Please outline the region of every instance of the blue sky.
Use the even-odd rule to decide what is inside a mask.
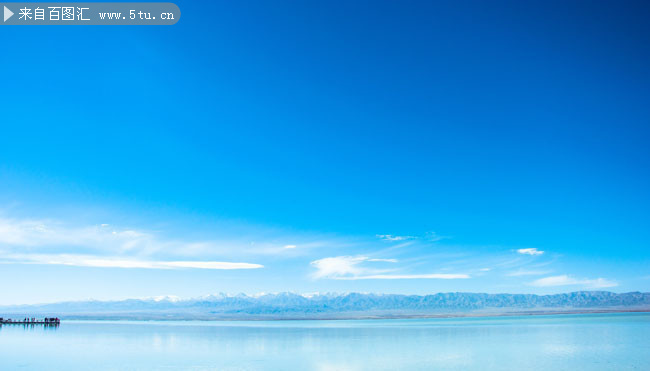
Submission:
[[[445,291],[550,293],[589,289],[647,292],[650,282],[649,173],[650,105],[650,8],[643,2],[342,2],[180,2],[182,19],[172,27],[3,27],[0,67],[4,73],[0,104],[0,276],[3,304],[174,295],[189,297],[218,292],[364,292],[425,293]]]

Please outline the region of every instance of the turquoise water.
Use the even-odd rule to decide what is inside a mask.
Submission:
[[[646,313],[616,314],[507,317],[477,318],[332,321],[191,322],[75,321],[65,321],[57,328],[6,326],[0,327],[0,370],[73,370],[77,369],[112,370],[188,369],[195,370],[434,370],[650,370],[650,314]]]

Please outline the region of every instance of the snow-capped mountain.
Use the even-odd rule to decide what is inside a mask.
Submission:
[[[33,305],[9,306],[0,307],[0,315],[23,314],[29,315],[50,314],[66,318],[184,319],[255,319],[350,318],[416,316],[467,313],[486,313],[597,310],[631,310],[650,309],[650,293],[631,292],[621,294],[603,291],[583,291],[563,294],[547,295],[517,294],[449,293],[422,295],[376,294],[366,293],[326,294],[315,293],[305,294],[285,293],[251,295],[241,294],[231,295],[222,293],[189,299],[168,296],[116,301],[80,301]]]

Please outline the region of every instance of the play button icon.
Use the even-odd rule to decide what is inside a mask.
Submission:
[[[5,6],[4,7],[4,22],[6,22],[10,17],[14,15],[14,13]]]

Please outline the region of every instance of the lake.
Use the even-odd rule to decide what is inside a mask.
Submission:
[[[0,369],[5,370],[70,370],[81,369],[104,370],[185,370],[433,370],[645,370],[650,370],[650,313],[601,314],[430,319],[311,321],[239,321],[223,322],[179,321],[175,322],[103,321],[63,321],[58,328],[45,328],[41,326],[5,325],[0,328]]]

